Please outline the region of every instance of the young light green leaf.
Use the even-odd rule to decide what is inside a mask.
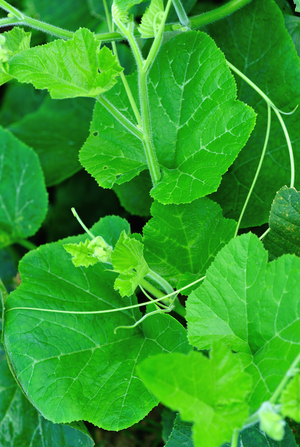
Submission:
[[[63,248],[63,243],[85,241],[84,235],[43,246],[27,254],[19,264],[23,284],[7,298],[4,331],[4,340],[11,364],[18,381],[31,401],[48,420],[59,423],[68,423],[75,420],[85,420],[107,430],[120,430],[137,422],[145,416],[158,402],[137,377],[135,371],[136,364],[146,357],[160,353],[176,351],[186,353],[190,350],[186,337],[186,331],[177,321],[168,315],[154,315],[145,320],[143,326],[130,331],[121,329],[114,335],[114,329],[121,325],[129,326],[142,317],[138,310],[133,309],[95,315],[95,311],[109,311],[137,303],[136,297],[122,299],[113,287],[117,274],[107,270],[101,262],[86,269],[74,266],[69,255]],[[96,236],[101,235],[113,246],[117,238],[110,218],[104,218],[90,230]],[[30,309],[10,310],[18,307],[34,308]],[[50,312],[51,310],[64,311],[67,313]],[[93,312],[88,315],[80,312]],[[122,229],[119,225],[119,236]]]
[[[111,262],[110,256],[111,256],[112,247],[107,244],[101,236],[97,236],[94,240],[86,239],[84,243],[82,242],[75,244],[64,244],[65,250],[72,255],[72,260],[73,264],[77,267],[82,266],[87,267],[95,264],[99,262],[107,263]]]
[[[127,234],[123,231],[111,255],[112,264],[115,270],[120,273],[119,277],[116,279],[114,287],[119,291],[122,297],[133,295],[138,285],[150,270],[144,258],[143,251],[143,244],[139,241],[126,235]]]
[[[15,27],[10,31],[5,32],[0,35],[1,40],[0,41],[0,85],[4,84],[13,78],[8,71],[8,62],[13,56],[22,51],[30,48],[31,32],[25,32],[22,28]]]
[[[39,108],[31,113],[26,114],[22,119],[14,121],[8,128],[16,137],[35,150],[39,157],[40,161],[45,177],[46,185],[51,186],[60,183],[81,169],[81,166],[78,160],[78,153],[87,138],[94,105],[94,101],[90,98],[76,98],[57,101],[50,98],[47,96]],[[29,85],[23,84],[18,85],[29,87]]]
[[[15,242],[33,235],[39,228],[46,214],[48,201],[46,189],[42,171],[39,162],[38,158],[34,151],[16,138],[9,132],[0,127],[0,249]]]
[[[259,416],[260,424],[259,422],[260,429],[273,439],[280,442],[283,438],[285,433],[285,428],[286,422],[282,418],[282,417],[274,408],[270,402],[264,402],[259,410]]]
[[[193,431],[193,438],[195,447],[212,447],[219,446],[226,441],[230,441],[233,430],[241,428],[248,414],[246,398],[251,389],[251,377],[243,371],[243,367],[238,357],[233,354],[223,344],[215,343],[210,353],[210,359],[198,352],[192,352],[187,356],[180,354],[160,355],[147,359],[137,367],[137,372],[149,389],[166,405],[172,409],[180,411],[181,418],[185,421],[194,422]]]
[[[151,0],[150,6],[146,10],[142,17],[140,26],[138,28],[142,38],[148,38],[155,37],[162,21],[164,11],[164,7],[163,0]]]
[[[284,186],[277,193],[273,202],[270,213],[269,224],[271,230],[267,235],[264,241],[264,244],[273,257],[278,257],[286,253],[297,254],[295,255],[300,256],[300,193],[293,188],[288,188]]]
[[[116,82],[116,78],[123,69],[117,62],[115,57],[105,46],[99,51],[99,43],[92,32],[87,29],[80,28],[74,35],[73,39],[67,41],[57,40],[46,45],[35,47],[29,50],[23,52],[13,57],[9,63],[9,74],[14,77],[20,82],[31,83],[37,88],[48,90],[52,98],[57,99],[81,97],[96,97],[111,88]]]
[[[300,102],[300,61],[290,36],[286,30],[282,13],[273,0],[253,0],[243,8],[221,21],[209,26],[208,31],[224,53],[228,61],[236,67],[261,89],[273,102],[277,107],[285,112],[291,112]],[[222,207],[225,216],[238,219],[240,214],[257,168],[262,149],[266,131],[267,109],[265,101],[246,83],[240,77],[236,77],[238,95],[240,100],[245,102],[253,107],[257,113],[257,124],[247,144],[235,162],[232,168],[225,174],[221,186],[213,197]],[[277,118],[273,114],[272,121],[272,126],[266,155],[257,181],[242,222],[242,227],[258,226],[268,222],[270,207],[276,193],[284,185],[290,185],[291,177],[291,165],[285,136]],[[300,163],[300,155],[299,124],[300,108],[293,115],[283,116],[291,141],[294,153],[296,168]],[[298,182],[299,178],[296,174],[295,188],[300,189]],[[267,64],[269,70],[264,70]],[[291,67],[287,73],[286,67]]]
[[[246,370],[253,376],[253,391],[250,399],[251,411],[256,411],[264,401],[268,401],[300,351],[300,344],[298,336],[298,313],[300,290],[300,259],[293,255],[285,255],[268,264],[268,253],[255,235],[249,233],[231,240],[217,255],[214,261],[207,271],[206,278],[201,286],[188,297],[187,304],[188,335],[191,343],[200,349],[209,348],[213,340],[220,340],[232,348],[243,360]]]
[[[178,288],[186,285],[204,276],[207,269],[220,249],[233,237],[237,222],[223,218],[221,208],[212,201],[206,198],[201,198],[189,204],[181,205],[162,205],[155,201],[150,211],[153,217],[145,226],[143,230],[145,249],[145,258],[150,268],[165,278]]]
[[[223,54],[206,34],[199,32],[189,32],[180,34],[163,45],[151,69],[148,80],[150,109],[154,146],[162,172],[162,180],[151,190],[151,196],[163,203],[188,203],[217,189],[223,175],[232,163],[247,140],[255,122],[254,110],[236,100],[236,89],[234,80],[228,68]],[[90,135],[80,154],[80,162],[102,187],[112,187],[115,183],[120,184],[130,180],[147,168],[142,142],[107,112],[102,105],[96,104]],[[107,100],[115,105],[131,122],[135,122],[124,88],[120,84],[104,96]],[[134,75],[128,80],[134,96],[138,102],[137,80]]]
[[[282,405],[281,412],[284,417],[288,417],[299,423],[300,421],[300,375],[298,372],[288,384],[284,390],[281,394],[280,398],[280,402]]]
[[[0,344],[0,399],[1,403],[0,408],[0,443],[1,447],[37,446],[49,447],[53,446],[58,447],[93,447],[94,443],[89,434],[83,422],[77,423],[77,430],[69,426],[55,424],[43,418],[41,414],[35,409],[22,392],[10,371],[6,360],[4,351]]]
[[[117,13],[119,18],[125,23],[127,22],[126,18],[127,14],[131,7],[147,0],[114,0],[113,5],[114,12]]]

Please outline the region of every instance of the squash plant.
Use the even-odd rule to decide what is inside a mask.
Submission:
[[[299,26],[299,2],[264,0],[232,0],[220,6],[210,2],[152,0],[146,4],[135,0],[57,2],[34,0],[11,4],[0,0],[0,7],[9,14],[0,21],[5,30],[0,36],[0,83],[9,83],[2,102],[10,107],[9,115],[1,111],[0,168],[0,217],[2,324],[0,391],[0,446],[94,446],[83,420],[111,432],[126,429],[141,420],[160,402],[177,413],[165,445],[175,447],[184,441],[189,447],[251,446],[264,445],[296,446],[295,439],[286,420],[300,421],[300,200],[297,188],[300,154],[299,103],[300,99]],[[49,222],[47,187],[60,184],[83,167],[102,189],[114,189],[128,214],[147,216],[141,233],[134,233],[124,215],[108,215],[87,226],[88,215],[77,213],[82,201],[88,201],[90,191],[80,192],[80,182],[69,189],[74,208],[67,221],[81,224],[84,233],[36,246],[30,238]],[[6,275],[17,245],[29,250],[19,263],[21,284],[10,293]],[[59,225],[60,213],[56,213],[54,226]],[[42,32],[50,35],[46,44]],[[35,29],[32,43],[30,28]]]

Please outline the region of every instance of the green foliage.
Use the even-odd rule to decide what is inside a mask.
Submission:
[[[19,28],[13,28],[11,31],[5,32],[1,34],[0,47],[0,85],[4,84],[13,78],[8,71],[8,66],[7,62],[15,55],[22,51],[30,48],[30,43],[31,33],[26,33],[23,29]]]
[[[33,48],[15,56],[9,61],[9,74],[20,82],[31,83],[37,88],[48,90],[52,98],[59,99],[81,97],[95,97],[111,88],[115,84],[115,79],[120,73],[123,70],[117,62],[115,57],[106,46],[99,50],[99,44],[94,35],[87,29],[79,29],[74,35],[73,39],[68,41],[57,40],[44,46]]]
[[[224,52],[227,59],[253,81],[260,89],[266,93],[277,107],[287,112],[292,111],[299,102],[300,92],[300,61],[290,37],[284,25],[283,16],[273,0],[253,0],[250,4],[225,20],[209,26],[209,33]],[[257,113],[257,123],[247,144],[229,171],[224,177],[222,185],[214,197],[223,208],[225,216],[229,217],[238,218],[256,170],[263,145],[266,130],[266,104],[258,94],[240,78],[236,78],[239,99],[252,106]],[[277,191],[286,184],[290,185],[290,162],[284,135],[277,119],[273,113],[271,133],[264,163],[242,223],[243,227],[256,226],[268,222],[269,212],[272,201]],[[297,164],[299,157],[299,141],[298,127],[300,110],[298,109],[293,115],[284,117],[293,146],[294,154]],[[286,67],[293,67],[289,74]]]
[[[45,217],[47,209],[47,195],[42,171],[37,156],[33,150],[18,140],[9,132],[1,128],[0,131],[1,138],[0,149],[0,216],[0,248],[4,247],[36,233]]]
[[[132,445],[155,446],[160,440],[160,413],[163,419],[162,437],[167,447],[295,447],[299,429],[300,300],[299,111],[300,98],[299,21],[289,0],[231,0],[226,2],[185,0],[153,0],[147,4],[142,0],[16,0],[11,4],[0,0],[0,25],[13,28],[0,34],[0,82],[3,86],[0,107],[0,327],[2,343],[0,349],[0,445],[4,447],[72,447],[102,445],[104,431],[129,430],[124,433],[140,437]],[[160,401],[170,409],[159,407],[147,417],[152,427],[141,421]],[[14,25],[35,28],[30,49],[30,33]],[[110,432],[110,445],[119,445],[119,440]],[[80,226],[87,232],[76,237]]]
[[[209,359],[200,353],[192,352],[186,358],[183,354],[161,355],[148,359],[138,366],[137,371],[147,386],[161,401],[174,410],[180,410],[182,419],[188,421],[194,422],[193,435],[195,445],[202,447],[209,447],[213,445],[220,445],[224,442],[230,440],[233,430],[241,427],[248,414],[245,398],[251,388],[251,381],[249,376],[243,372],[242,363],[223,344],[214,344]]]
[[[294,338],[299,326],[297,314],[300,289],[300,259],[291,255],[286,255],[271,263],[267,263],[268,254],[256,236],[249,233],[232,240],[218,254],[207,272],[204,284],[190,295],[187,302],[188,337],[191,343],[199,349],[208,349],[212,341],[221,341],[240,354],[246,369],[253,377],[253,389],[250,398],[251,411],[256,411],[264,401],[269,399],[300,350],[299,344]]]
[[[278,257],[286,253],[293,253],[300,257],[300,233],[299,229],[300,213],[300,194],[295,189],[284,186],[280,190],[276,195],[273,203],[271,209],[269,224],[271,230],[266,237],[264,242],[266,247],[269,251],[270,255],[274,257]]]

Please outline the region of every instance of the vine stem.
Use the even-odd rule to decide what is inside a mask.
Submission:
[[[133,111],[138,124],[140,126],[142,125],[141,118],[140,114],[134,99],[130,88],[125,75],[123,71],[119,74],[121,79]],[[107,5],[107,1],[103,0],[103,3],[105,11],[108,27],[111,34],[114,30],[114,23],[111,19],[111,16]],[[117,49],[116,42],[112,42],[113,55],[114,54],[115,55],[118,62],[120,65],[120,62]]]
[[[228,61],[226,61],[228,66],[256,91],[270,106],[274,111],[279,121],[284,133],[286,140],[288,148],[290,160],[291,171],[291,175],[290,188],[294,187],[295,175],[295,167],[293,151],[292,146],[289,135],[284,122],[280,114],[281,112],[261,89],[255,84],[245,75],[233,65]],[[297,109],[293,109],[295,110],[289,113],[292,113]]]
[[[231,447],[236,447],[238,446],[239,430],[237,429],[236,428],[233,432],[232,438],[231,441]]]
[[[22,18],[19,18],[21,14],[17,9],[13,7],[3,0],[0,0],[0,7],[12,13],[16,17],[14,18],[6,18],[0,19],[0,26],[17,25],[23,25],[32,27],[61,38],[68,39],[72,39],[74,32],[73,32],[45,23],[22,14]],[[200,15],[196,16],[190,18],[190,29],[196,29],[221,19],[234,12],[251,2],[253,0],[232,0],[232,1],[218,8]],[[110,33],[105,33],[96,35],[96,38],[103,42],[121,41],[124,40],[124,36],[119,32],[112,32]],[[170,32],[180,30],[183,26],[178,22],[174,24],[168,24],[164,27],[166,32]],[[137,29],[133,32],[135,37],[140,37],[140,34]],[[13,8],[13,13],[7,7]],[[19,17],[15,15],[17,11]]]
[[[29,250],[33,250],[37,248],[37,246],[33,243],[32,242],[25,239],[22,239],[15,241],[20,245]]]
[[[247,196],[240,215],[239,218],[234,236],[235,237],[236,237],[243,217],[254,188],[261,169],[262,164],[264,159],[268,143],[270,133],[271,121],[271,108],[268,102],[267,105],[268,114],[267,123],[267,127],[265,139],[263,148],[257,169],[253,180]]]
[[[181,24],[186,27],[189,27],[190,23],[190,21],[182,4],[180,0],[173,0],[173,5],[175,9],[177,15]]]

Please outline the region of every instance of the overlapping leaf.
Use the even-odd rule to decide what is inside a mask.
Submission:
[[[13,243],[20,239],[26,238],[36,233],[40,226],[46,214],[47,208],[47,196],[44,179],[37,155],[27,146],[18,140],[9,132],[0,128],[0,247],[4,247]]]
[[[217,48],[212,40],[205,33],[192,32],[182,34],[169,41],[162,47],[149,75],[149,96],[154,145],[162,171],[162,180],[151,190],[151,196],[163,203],[187,203],[216,190],[221,180],[221,176],[226,172],[247,140],[254,125],[255,118],[252,109],[236,100],[236,90],[233,78],[227,66],[223,55]],[[91,128],[91,134],[81,152],[80,159],[82,164],[96,179],[100,186],[112,187],[114,183],[121,184],[131,179],[147,167],[142,143],[106,111],[101,105],[97,103]],[[134,118],[123,87],[119,85],[104,96],[123,113],[126,118],[134,122]],[[134,77],[129,80],[134,97],[138,99],[137,88],[137,81]]]
[[[222,50],[229,62],[233,64],[263,91],[279,109],[290,112],[300,103],[300,61],[290,37],[285,27],[282,13],[273,0],[254,0],[246,6],[218,23],[210,25],[208,31]],[[239,99],[252,106],[258,114],[257,123],[249,141],[230,170],[225,176],[215,198],[221,205],[226,216],[238,218],[256,171],[263,146],[266,131],[267,115],[267,109],[265,101],[247,84],[236,76]],[[290,185],[290,161],[285,137],[276,115],[272,113],[272,127],[266,156],[242,223],[243,227],[248,227],[260,225],[268,221],[270,206],[277,191],[285,184]],[[297,170],[300,162],[299,127],[300,110],[298,109],[293,115],[283,116],[292,142]],[[296,188],[300,189],[298,181],[300,175],[296,174]]]
[[[150,208],[153,200],[150,196],[149,192],[152,186],[150,177],[148,171],[142,171],[138,176],[133,178],[132,180],[121,185],[115,184],[113,188],[114,192],[116,193],[121,204],[127,211],[134,215],[145,216],[147,217],[150,216]]]
[[[11,59],[9,63],[9,74],[15,78],[20,82],[31,83],[37,88],[48,90],[52,98],[59,99],[81,97],[95,97],[112,88],[116,81],[115,79],[123,69],[119,65],[109,49],[106,46],[99,50],[99,43],[92,32],[87,29],[80,28],[74,35],[72,39],[67,41],[57,40],[46,45],[35,47],[18,54]]]
[[[277,257],[287,253],[295,254],[300,257],[300,194],[293,188],[288,188],[285,186],[278,191],[273,202],[270,215],[269,224],[271,230],[266,237],[264,243],[269,252],[273,257]]]
[[[22,285],[8,297],[6,305],[4,340],[16,377],[29,398],[45,417],[55,422],[68,422],[82,419],[109,430],[119,430],[129,426],[143,418],[158,401],[145,387],[135,373],[135,365],[147,356],[163,352],[189,352],[185,329],[172,317],[165,315],[157,315],[148,318],[141,329],[113,331],[119,325],[132,325],[140,316],[140,312],[134,309],[103,314],[75,314],[71,312],[113,310],[136,302],[136,297],[122,299],[113,287],[116,274],[106,270],[107,265],[99,263],[87,268],[76,268],[60,242],[44,246],[26,255],[20,263]],[[122,230],[119,224],[117,235],[111,218],[105,218],[92,228],[92,233],[99,236],[99,230],[108,243],[115,244]],[[68,238],[65,242],[80,242],[84,236]],[[38,309],[64,310],[68,313],[46,312]],[[12,310],[18,307],[30,307],[34,310]],[[123,229],[129,228],[127,222],[123,220]]]
[[[162,205],[155,201],[150,211],[153,217],[146,225],[143,230],[145,249],[145,258],[151,268],[179,288],[203,276],[218,251],[233,237],[236,225],[234,221],[223,218],[221,208],[207,198],[203,198],[189,204],[181,205]]]
[[[194,422],[193,431],[193,436],[195,447],[214,447],[219,446],[226,441],[230,441],[234,429],[241,427],[248,414],[247,404],[245,400],[251,388],[251,379],[249,375],[244,373],[242,364],[239,359],[230,352],[224,345],[215,343],[210,354],[210,359],[197,352],[191,352],[188,357],[182,354],[160,355],[146,360],[136,368],[138,373],[149,389],[165,404],[174,410],[180,410],[181,418],[186,421]]]
[[[87,137],[94,103],[92,99],[77,98],[60,101],[56,101],[46,98],[39,109],[25,116],[21,119],[9,126],[9,130],[23,142],[33,148],[39,157],[45,177],[47,186],[51,186],[60,182],[71,176],[81,168],[78,158],[78,153]]]
[[[254,384],[251,399],[251,410],[256,411],[263,401],[268,400],[300,351],[299,321],[300,271],[300,259],[293,255],[286,255],[268,264],[268,254],[257,237],[249,233],[233,240],[218,253],[215,260],[208,270],[203,285],[190,295],[187,302],[188,335],[191,343],[201,349],[208,348],[214,340],[221,340],[240,355],[248,372],[252,374]]]

